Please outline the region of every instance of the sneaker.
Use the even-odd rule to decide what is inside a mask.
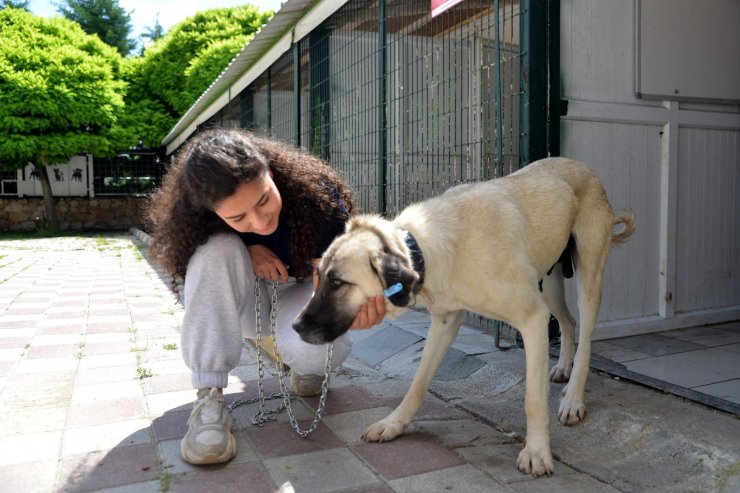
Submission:
[[[206,464],[223,463],[233,458],[236,454],[236,441],[231,431],[233,421],[222,394],[218,388],[198,390],[198,399],[194,404],[188,423],[188,430],[181,442],[181,455],[186,462],[197,465]]]
[[[319,375],[300,375],[291,369],[290,374],[290,380],[293,391],[294,394],[305,397],[317,396],[321,394],[324,377]]]

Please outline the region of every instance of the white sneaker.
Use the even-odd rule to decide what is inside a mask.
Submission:
[[[321,394],[324,377],[319,375],[303,375],[297,374],[294,370],[290,370],[290,380],[293,391],[294,394],[305,397],[317,396]]]
[[[198,399],[194,404],[188,423],[188,430],[181,442],[181,456],[187,462],[195,465],[221,463],[232,459],[236,454],[236,441],[231,431],[233,421],[221,392],[216,387],[209,389],[199,389],[198,394]]]

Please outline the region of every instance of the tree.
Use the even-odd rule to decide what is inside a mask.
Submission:
[[[131,19],[131,13],[120,7],[117,0],[64,0],[64,3],[56,4],[57,10],[62,16],[79,24],[86,33],[98,35],[103,42],[117,49],[121,55],[127,56],[136,45],[136,41],[129,38],[132,30]]]
[[[163,37],[146,48],[140,61],[133,64],[130,80],[131,84],[126,104],[140,109],[147,117],[148,122],[138,121],[138,126],[146,126],[147,137],[143,141],[149,145],[159,144],[169,130],[253,37],[255,32],[271,18],[272,11],[261,12],[251,4],[240,7],[218,8],[200,12],[175,26]],[[157,126],[148,123],[157,121]]]
[[[157,14],[155,18],[154,25],[150,27],[149,26],[145,27],[141,35],[139,36],[140,42],[142,46],[140,55],[142,55],[146,47],[150,44],[164,37],[164,30],[163,26],[159,23],[159,14]]]
[[[21,9],[28,11],[30,10],[29,4],[29,0],[22,1],[2,0],[0,3],[0,9],[10,8]]]
[[[49,19],[38,17],[19,9],[2,9],[0,13],[0,136],[0,161],[5,169],[20,169],[31,163],[41,182],[48,224],[52,230],[59,227],[46,166],[66,162],[73,156],[91,152],[97,156],[110,155],[131,144],[132,136],[118,124],[120,114],[124,108],[123,59],[117,52],[94,36],[88,35],[75,23],[59,17]]]

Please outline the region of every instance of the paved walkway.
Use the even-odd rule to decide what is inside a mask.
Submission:
[[[361,431],[400,402],[418,362],[429,318],[416,312],[368,331],[357,332],[352,356],[333,377],[324,420],[315,433],[305,440],[293,434],[284,412],[277,421],[261,428],[250,425],[256,404],[235,408],[238,457],[224,466],[193,467],[180,460],[179,446],[194,397],[189,374],[179,355],[179,328],[183,310],[167,288],[168,281],[146,261],[146,248],[129,234],[99,237],[0,242],[0,489],[4,492],[274,492],[479,492],[740,491],[740,422],[735,416],[593,372],[587,390],[588,417],[584,423],[569,429],[552,422],[552,446],[557,462],[554,476],[535,480],[519,473],[514,465],[524,437],[523,392],[524,359],[521,349],[496,350],[491,335],[464,327],[413,424],[402,438],[381,445],[361,442]],[[247,349],[226,390],[228,400],[256,397],[255,353]],[[309,419],[317,398],[293,401],[299,420]],[[560,385],[551,385],[550,407],[554,417]],[[269,375],[268,390],[278,389],[276,379]]]

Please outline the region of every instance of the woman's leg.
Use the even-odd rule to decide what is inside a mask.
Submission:
[[[181,337],[181,344],[184,361],[191,370],[193,386],[198,389],[197,398],[188,421],[188,430],[181,442],[181,454],[184,460],[193,464],[221,463],[230,460],[236,453],[236,441],[231,431],[233,421],[226,407],[221,390],[227,385],[229,372],[239,363],[242,346],[241,314],[245,305],[249,305],[250,281],[253,277],[248,252],[237,235],[224,233],[212,236],[207,243],[199,247],[189,261],[184,288],[185,312]]]
[[[214,387],[223,388],[228,384],[228,374],[239,363],[242,347],[242,321],[245,312],[254,313],[253,291],[254,277],[248,252],[238,235],[227,233],[212,235],[207,243],[199,247],[189,261],[184,287],[184,302],[185,310],[181,338],[182,353],[185,362],[192,372],[193,387],[200,389]]]

